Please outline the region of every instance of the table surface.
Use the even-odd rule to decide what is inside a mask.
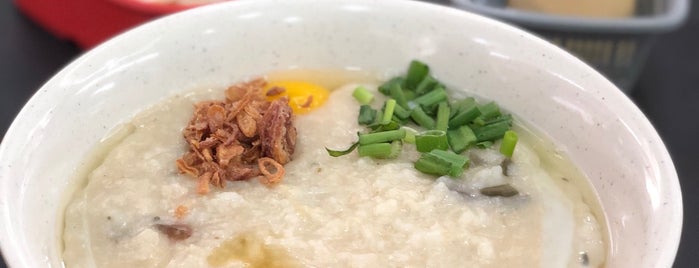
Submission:
[[[639,81],[628,96],[642,109],[658,131],[669,149],[679,175],[684,201],[684,225],[680,247],[674,267],[699,267],[699,223],[699,120],[695,118],[699,111],[699,69],[695,64],[699,63],[699,5],[693,5],[689,21],[677,31],[660,36],[651,53]],[[27,100],[47,79],[82,52],[69,42],[56,39],[18,12],[10,1],[0,1],[0,63],[0,80],[2,84],[0,91],[0,135],[4,135],[12,120]],[[6,267],[0,259],[0,268]]]

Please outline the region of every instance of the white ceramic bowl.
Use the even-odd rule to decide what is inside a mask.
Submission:
[[[127,32],[90,51],[65,68],[43,86],[22,110],[7,133],[0,149],[0,242],[5,257],[11,267],[61,267],[60,240],[63,199],[67,186],[89,151],[117,124],[128,121],[135,113],[175,93],[205,86],[224,86],[249,76],[287,68],[359,68],[373,72],[396,73],[403,71],[409,60],[417,58],[431,64],[441,80],[498,102],[548,135],[590,178],[605,211],[611,239],[607,264],[611,267],[668,267],[672,264],[680,237],[682,218],[681,198],[677,176],[670,158],[659,136],[638,108],[611,83],[579,60],[539,38],[507,25],[469,13],[419,2],[378,0],[302,1],[249,0],[213,5],[170,16]]]

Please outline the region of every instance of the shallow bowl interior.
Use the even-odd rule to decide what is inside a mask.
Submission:
[[[676,173],[664,145],[644,115],[613,85],[592,69],[570,55],[538,38],[512,27],[472,14],[418,2],[361,0],[319,1],[250,0],[211,5],[167,17],[123,34],[83,55],[46,83],[26,105],[8,131],[0,148],[0,243],[5,258],[12,267],[60,267],[60,227],[65,191],[90,150],[117,124],[128,121],[135,113],[173,94],[207,86],[221,87],[245,78],[274,70],[294,68],[330,69],[360,69],[388,76],[403,71],[408,61],[416,57],[430,64],[441,80],[486,98],[493,99],[550,137],[589,177],[605,211],[612,241],[607,262],[609,267],[649,267],[670,266],[676,253],[682,222],[681,197]]]

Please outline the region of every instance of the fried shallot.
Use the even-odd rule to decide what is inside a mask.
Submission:
[[[286,97],[271,101],[266,100],[263,91],[267,81],[260,79],[256,79],[251,81],[237,84],[228,88],[225,93],[226,99],[222,101],[203,101],[195,104],[192,118],[182,132],[190,150],[175,162],[180,174],[186,174],[198,180],[197,189],[198,194],[207,194],[210,190],[209,185],[223,188],[228,181],[246,180],[260,176],[260,180],[264,185],[270,186],[280,182],[284,174],[284,165],[290,161],[295,148],[297,132],[293,124],[293,116]],[[283,87],[274,90],[283,93]]]
[[[259,169],[264,177],[260,177],[261,182],[266,185],[273,185],[281,181],[284,175],[285,171],[282,165],[273,159],[266,157],[258,159],[258,163]]]

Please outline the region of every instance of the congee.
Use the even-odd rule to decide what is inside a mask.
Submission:
[[[108,139],[94,168],[78,179],[82,182],[70,196],[65,212],[63,260],[67,267],[603,267],[606,255],[605,226],[593,194],[580,172],[551,144],[527,128],[522,119],[507,113],[494,102],[484,101],[457,90],[450,90],[429,73],[428,66],[413,60],[405,75],[382,82],[345,81],[344,85],[331,88],[312,79],[251,79],[222,90],[206,89],[173,96],[135,116]]]

